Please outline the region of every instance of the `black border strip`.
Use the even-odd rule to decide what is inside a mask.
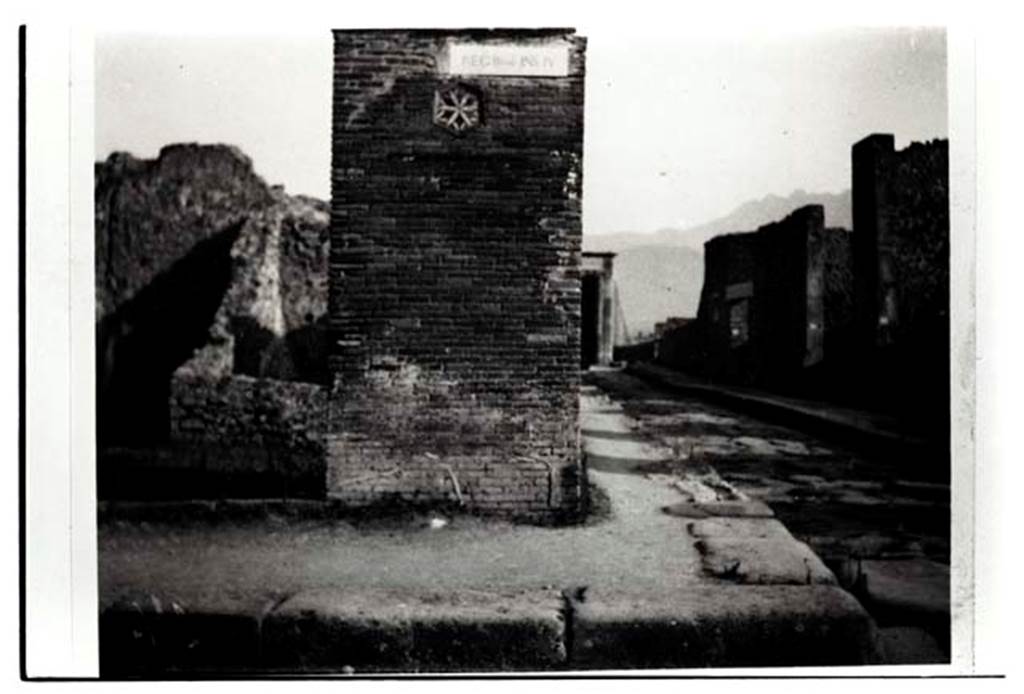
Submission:
[[[19,181],[18,203],[19,209],[18,238],[18,257],[19,279],[18,285],[19,385],[18,463],[19,531],[19,663],[21,679],[27,681],[26,660],[26,522],[25,484],[26,436],[26,253],[26,98],[27,90],[26,63],[27,27],[23,23],[19,28],[19,151],[18,159]]]
[[[874,675],[710,675],[669,675],[641,674],[592,675],[583,673],[578,675],[565,674],[507,675],[483,675],[477,674],[461,676],[456,674],[421,675],[382,675],[378,676],[356,675],[313,675],[307,676],[295,675],[277,676],[270,674],[257,676],[249,675],[184,676],[164,675],[160,679],[146,678],[115,678],[41,677],[30,680],[40,682],[85,682],[101,684],[111,682],[174,681],[348,681],[440,681],[463,680],[467,681],[534,680],[695,680],[725,681],[770,680],[967,680],[978,679],[1007,679],[1005,674]]]

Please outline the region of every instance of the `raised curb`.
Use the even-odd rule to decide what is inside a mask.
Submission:
[[[223,596],[211,593],[186,600],[166,595],[162,597],[143,592],[105,601],[100,610],[100,676],[126,678],[203,674],[282,673],[433,672],[543,670],[562,669],[566,661],[565,601],[558,590],[543,590],[508,593],[466,590],[453,593],[415,593],[326,588],[302,591],[286,598],[271,595]]]
[[[476,591],[442,594],[393,595],[337,589],[304,591],[286,601],[265,620],[263,630],[267,663],[278,669],[309,671],[496,671],[560,668],[566,659],[563,604],[558,591],[537,591],[510,594]]]
[[[742,392],[724,386],[687,382],[667,368],[647,363],[630,363],[624,371],[647,382],[682,394],[701,398],[710,402],[737,409],[785,425],[797,426],[824,437],[852,446],[872,451],[888,450],[903,454],[916,455],[934,450],[937,446],[921,438],[909,436],[856,421],[852,418],[802,406],[771,397]]]
[[[625,595],[593,589],[572,603],[573,642],[568,667],[582,669],[680,668],[727,667],[856,665],[879,662],[875,623],[852,596],[836,586],[746,586],[720,585],[694,587],[655,594]]]
[[[774,518],[774,513],[768,505],[758,500],[729,500],[725,501],[703,502],[682,502],[663,507],[663,512],[678,517],[693,519],[700,519],[716,517],[731,518]]]
[[[185,597],[170,595],[159,596],[141,591],[134,594],[122,595],[100,604],[99,631],[100,673],[102,677],[145,677],[164,673],[247,672],[259,667],[261,658],[261,620],[280,598],[272,594],[237,596],[212,592],[206,595]]]
[[[564,596],[551,589],[509,593],[478,591],[418,594],[327,588],[303,591],[284,599],[270,595],[243,597],[205,596],[184,604],[171,597],[121,597],[102,606],[100,618],[101,677],[140,678],[237,674],[545,671],[611,669],[823,665],[879,663],[875,624],[855,599],[837,586],[747,585],[716,584],[630,594],[596,588],[565,590]]]

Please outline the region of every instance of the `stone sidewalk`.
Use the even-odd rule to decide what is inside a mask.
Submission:
[[[808,412],[822,412],[843,421],[849,435],[868,428],[891,427],[881,416],[834,409],[821,403],[787,402],[777,405],[775,397],[758,394],[758,408],[800,406],[805,412],[795,422],[787,410],[775,416],[752,415],[747,403],[706,396],[705,390],[667,384],[654,369],[640,375],[613,369],[589,372],[588,380],[610,394],[641,427],[645,436],[683,451],[686,463],[667,467],[692,471],[703,462],[733,488],[769,505],[793,535],[809,545],[876,620],[889,663],[948,663],[950,652],[950,490],[948,465],[942,455],[919,450],[914,457],[893,446],[847,446],[801,424]]]
[[[705,468],[673,475],[643,469],[680,453],[640,434],[620,405],[590,386],[582,396],[584,442],[593,481],[609,498],[610,512],[583,525],[545,528],[440,514],[360,525],[332,518],[309,519],[276,504],[250,520],[147,522],[109,511],[100,525],[101,673],[116,677],[199,674],[549,671],[612,669],[863,664],[878,661],[876,625],[807,546],[793,538],[765,505],[747,498]]]

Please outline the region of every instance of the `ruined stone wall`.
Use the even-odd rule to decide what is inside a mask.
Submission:
[[[858,381],[884,396],[885,404],[930,432],[949,431],[949,238],[948,141],[942,140],[912,144],[903,150],[895,151],[893,135],[875,134],[855,144],[852,151],[854,224],[853,242],[857,308],[856,337],[863,355]]]
[[[949,316],[949,240],[948,141],[934,141],[930,143],[915,143],[898,152],[894,166],[889,170],[887,210],[888,220],[886,241],[879,247],[891,257],[893,278],[898,287],[898,324],[909,330],[942,316]]]
[[[807,369],[821,363],[827,356],[826,336],[831,319],[844,326],[852,320],[852,287],[849,234],[843,230],[824,227],[823,208],[817,204],[798,209],[780,221],[760,227],[757,231],[718,236],[705,244],[705,278],[697,321],[668,330],[658,339],[657,358],[662,363],[716,380],[760,385],[790,390],[801,386]]]
[[[852,330],[855,319],[855,302],[852,233],[847,230],[838,228],[827,228],[823,236],[824,270],[825,293],[824,301],[825,335],[825,358],[831,360],[835,358],[842,362],[846,361],[846,353],[853,348]]]
[[[949,243],[948,142],[944,140],[912,144],[903,150],[895,151],[893,135],[871,135],[853,146],[853,188],[855,257],[861,330],[866,340],[878,347],[897,343],[926,324],[948,320],[949,292]]]
[[[751,330],[751,339],[756,357],[754,379],[760,383],[784,387],[806,367],[819,363],[823,356],[824,326],[824,259],[823,255],[824,211],[821,205],[811,205],[796,210],[782,220],[759,228]]]
[[[238,374],[287,380],[326,383],[327,228],[329,207],[322,201],[287,194],[278,187],[269,186],[254,172],[251,160],[235,148],[223,145],[180,144],[164,147],[155,159],[143,160],[118,152],[96,166],[96,225],[97,397],[100,445],[153,445],[168,441],[171,427],[169,401],[172,374],[220,380]]]
[[[274,189],[275,204],[259,212],[251,212],[240,227],[238,236],[231,248],[232,278],[209,328],[209,339],[178,371],[185,375],[201,375],[218,378],[238,374],[292,381],[327,383],[326,309],[327,301],[327,204],[311,198],[287,196]]]
[[[237,149],[229,146],[203,146],[182,144],[164,147],[155,160],[142,160],[125,153],[116,153],[95,166],[96,250],[96,303],[98,319],[114,313],[143,289],[185,257],[200,243],[242,222],[249,214],[263,210],[273,204],[271,191],[253,171],[251,160]]]
[[[650,342],[641,344],[622,352],[624,359],[643,357],[649,349],[652,357],[656,356],[657,362],[694,374],[707,375],[707,352],[705,346],[705,326],[695,319],[688,322],[667,327]],[[617,355],[620,349],[616,349]]]
[[[853,231],[824,227],[820,206],[800,208],[784,220],[747,234],[731,234],[714,238],[705,245],[705,280],[696,324],[664,334],[656,345],[659,361],[712,379],[745,382],[886,412],[898,416],[909,429],[942,441],[949,426],[949,255],[948,141],[918,142],[896,152],[892,135],[873,135],[853,145]],[[749,292],[749,341],[735,340],[727,312]]]
[[[730,324],[732,304],[742,297],[731,297],[730,288],[745,286],[752,291],[757,269],[758,242],[756,232],[745,232],[718,236],[705,243],[705,272],[696,326],[662,336],[665,344],[659,347],[659,360],[697,371],[713,379],[750,380],[753,356],[749,340],[739,345],[733,338]],[[749,293],[741,299],[746,300],[751,314],[753,309]],[[754,318],[748,314],[748,322]]]
[[[578,431],[578,393],[580,353],[580,210],[583,110],[583,39],[561,30],[519,32],[359,31],[335,33],[330,295],[331,369],[334,374],[327,493],[354,506],[393,499],[429,503],[462,500],[468,508],[501,514],[545,517],[576,507],[582,495]],[[452,76],[445,72],[452,40],[486,44],[569,45],[569,69],[566,77]],[[432,115],[438,92],[457,86],[479,100],[480,124],[457,134],[435,124]]]
[[[259,489],[269,496],[322,496],[324,491],[325,461],[323,427],[327,403],[327,390],[319,385],[240,376],[213,380],[205,378],[180,376],[173,379],[170,398],[172,437],[177,450],[178,465],[202,470],[228,485],[228,495],[245,495],[245,488],[258,481]]]

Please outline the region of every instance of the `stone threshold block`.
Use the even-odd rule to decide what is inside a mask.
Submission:
[[[542,670],[561,667],[566,659],[564,605],[559,591],[547,590],[502,593],[483,591],[466,591],[442,593],[404,593],[327,588],[304,591],[288,599],[269,615],[263,625],[265,664],[274,670],[312,672],[424,672]]]
[[[167,676],[197,674],[222,674],[250,672],[259,667],[261,660],[261,620],[283,596],[271,592],[240,595],[220,589],[212,589],[205,593],[188,592],[188,596],[170,593],[158,595],[145,590],[101,600],[99,625],[100,675],[104,678]]]
[[[571,604],[572,636],[569,669],[595,669],[824,666],[878,663],[876,626],[854,597],[835,586],[706,585],[632,595],[592,588]]]

